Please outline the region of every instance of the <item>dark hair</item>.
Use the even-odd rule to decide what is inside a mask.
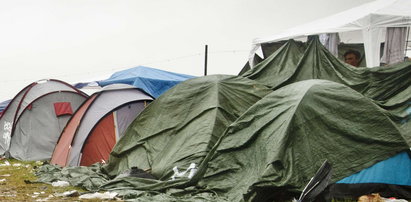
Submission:
[[[358,60],[359,59],[361,58],[361,53],[359,51],[350,49],[351,50],[346,51],[343,56],[344,58],[349,54],[354,54]]]

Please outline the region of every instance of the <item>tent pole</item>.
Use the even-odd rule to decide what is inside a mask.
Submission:
[[[404,59],[407,55],[408,43],[409,42],[411,42],[409,40],[410,30],[411,32],[410,27],[409,25],[407,28],[406,26],[407,32],[407,36],[405,42]]]
[[[205,56],[204,71],[204,76],[207,76],[207,64],[208,50],[208,45],[205,45]]]

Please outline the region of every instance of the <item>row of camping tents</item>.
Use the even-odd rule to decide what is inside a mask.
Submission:
[[[395,196],[411,199],[411,161],[409,152],[411,144],[411,62],[372,68],[356,68],[342,62],[321,44],[319,38],[311,37],[305,45],[292,40],[281,41],[269,54],[266,50],[263,60],[256,64],[249,64],[252,68],[242,71],[240,76],[215,75],[192,79],[182,82],[158,97],[139,114],[125,131],[123,136],[115,145],[105,166],[97,164],[91,167],[50,168],[48,164],[39,171],[39,180],[45,182],[67,179],[72,185],[82,186],[90,190],[113,190],[128,198],[137,198],[142,201],[285,201],[304,193],[301,201],[311,201],[326,188],[323,197],[357,197],[362,194],[380,192],[387,196]],[[347,16],[339,14],[331,19],[318,22],[276,37],[254,41],[256,48],[270,47],[270,42],[315,34],[360,31],[365,41],[364,50],[368,66],[378,66],[380,61],[375,59],[379,52],[380,40],[374,40],[379,31],[387,27],[411,26],[411,17],[408,0],[380,0],[349,11]],[[60,164],[74,165],[83,158],[76,154],[67,158]],[[323,167],[317,172],[320,165],[332,165]],[[84,138],[74,138],[74,142]],[[313,32],[321,27],[319,33]]]
[[[174,73],[146,67],[140,66],[115,73],[107,80],[99,81],[100,90],[89,96],[80,90],[63,81],[50,79],[35,82],[22,89],[10,102],[9,100],[0,117],[1,132],[0,145],[0,154],[21,160],[48,160],[61,166],[88,165],[98,162],[107,161],[112,148],[122,135],[128,126],[149,103],[168,89],[178,83],[193,76]]]

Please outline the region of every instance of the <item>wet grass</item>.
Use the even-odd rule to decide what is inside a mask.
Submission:
[[[103,201],[99,199],[89,200],[79,199],[78,196],[70,197],[58,196],[67,191],[71,191],[75,190],[81,193],[87,191],[80,188],[71,186],[65,187],[53,187],[52,185],[41,183],[29,183],[31,182],[35,182],[37,178],[34,174],[34,168],[38,166],[42,165],[42,162],[24,162],[16,160],[10,159],[4,159],[0,161],[0,201],[86,201],[84,202]],[[357,201],[352,199],[340,200],[335,200],[335,199],[331,202],[348,202]]]
[[[102,201],[100,200],[81,200],[77,197],[68,197],[60,196],[58,195],[68,191],[76,190],[81,193],[86,191],[80,188],[76,187],[53,187],[52,185],[40,183],[28,183],[36,181],[36,177],[34,174],[34,168],[42,164],[41,162],[24,162],[11,159],[4,159],[0,161],[0,201],[88,201]]]

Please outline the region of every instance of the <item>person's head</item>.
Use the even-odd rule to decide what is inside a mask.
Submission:
[[[360,64],[361,53],[355,50],[347,50],[349,51],[345,52],[344,57],[344,61],[349,64],[353,66],[358,67]]]

